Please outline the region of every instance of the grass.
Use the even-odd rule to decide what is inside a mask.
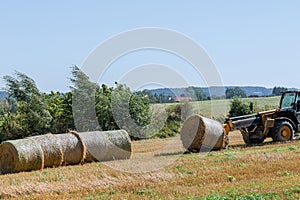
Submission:
[[[0,176],[0,199],[108,199],[209,199],[213,200],[234,199],[242,200],[269,199],[300,199],[300,169],[299,165],[300,155],[300,140],[283,143],[266,143],[261,146],[245,147],[240,132],[230,132],[230,146],[226,150],[210,152],[206,154],[185,154],[179,137],[133,141],[132,145],[133,153],[131,160],[105,162],[55,168],[49,168],[39,171],[25,172]],[[216,104],[220,115],[227,111],[223,101],[207,102],[194,102],[200,109],[202,114],[208,117],[210,105]],[[256,101],[257,107],[263,107],[266,103],[270,105],[279,101],[276,97],[257,99],[245,99],[245,101]]]
[[[232,145],[229,149],[221,151],[215,151],[205,155],[195,154],[181,154],[173,162],[157,170],[141,173],[129,173],[122,170],[114,169],[113,163],[118,166],[125,165],[127,161],[117,161],[98,163],[92,163],[76,166],[68,166],[57,168],[49,168],[42,171],[25,172],[0,176],[0,199],[52,199],[56,198],[63,199],[242,199],[300,199],[300,177],[299,158],[300,141],[293,141],[285,143],[267,143],[262,146],[247,147],[243,145],[242,138],[238,132],[232,132],[230,136],[234,139],[234,143],[239,145]],[[143,168],[154,161],[148,163],[145,154],[155,151],[160,151],[162,147],[169,143],[173,138],[155,139],[143,141],[133,141],[133,148],[134,154],[132,160],[141,160],[141,166],[134,166]],[[179,145],[175,145],[168,150],[169,154],[163,154],[154,158],[168,159],[182,150]]]
[[[230,104],[231,100],[230,99],[226,99],[224,100],[203,101],[195,102],[190,102],[193,108],[193,113],[197,113],[205,117],[211,118],[219,121],[223,122],[225,118],[228,114],[230,108]],[[254,111],[256,112],[268,110],[276,108],[280,107],[279,106],[280,97],[278,95],[274,97],[250,98],[243,98],[242,100],[243,102],[248,103],[253,102],[254,106]],[[174,104],[158,104],[161,106],[166,107],[164,108]]]

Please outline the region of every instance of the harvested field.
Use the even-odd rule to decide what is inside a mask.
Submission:
[[[300,141],[293,141],[285,143],[267,143],[261,146],[246,147],[239,132],[232,132],[230,136],[231,144],[227,150],[215,151],[205,154],[183,154],[184,150],[179,136],[173,138],[144,140],[132,142],[132,156],[129,161],[123,160],[95,163],[89,163],[82,166],[67,166],[59,168],[51,168],[40,171],[26,172],[15,174],[2,175],[0,181],[1,186],[0,193],[2,198],[29,199],[51,199],[55,198],[64,199],[178,199],[200,199],[204,197],[226,197],[230,199],[241,197],[256,199],[300,199],[300,170],[299,166],[300,154]],[[165,166],[160,166],[156,163],[164,161]]]

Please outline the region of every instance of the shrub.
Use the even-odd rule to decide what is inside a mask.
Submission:
[[[246,104],[242,102],[239,98],[235,97],[231,102],[229,114],[229,117],[232,117],[246,115],[252,113],[252,111],[250,109],[249,105]]]

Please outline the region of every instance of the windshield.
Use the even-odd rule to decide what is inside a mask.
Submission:
[[[290,92],[292,93],[285,93],[282,98],[280,108],[292,108],[295,102],[296,96],[297,98],[297,94],[294,92]]]

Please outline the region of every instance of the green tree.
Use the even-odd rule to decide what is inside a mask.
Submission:
[[[231,102],[230,106],[229,117],[241,116],[244,115],[251,114],[251,112],[250,108],[248,104],[242,102],[239,98],[235,97],[234,97]]]
[[[151,116],[151,109],[149,101],[149,98],[140,93],[133,94],[127,86],[119,84],[116,84],[116,87],[112,94],[112,109],[114,118],[119,128],[127,130],[127,131],[131,136],[134,139],[148,138],[151,133],[145,127],[150,124]]]
[[[10,97],[16,101],[16,108],[15,112],[7,111],[3,117],[5,122],[6,123],[2,123],[1,130],[2,138],[6,138],[13,139],[22,138],[28,136],[46,133],[49,131],[52,119],[50,113],[48,112],[44,97],[40,92],[36,86],[34,81],[26,75],[19,72],[15,72],[15,77],[9,76],[5,76],[4,79],[6,82],[6,91]],[[6,131],[10,131],[9,133]]]
[[[241,98],[245,98],[247,97],[246,92],[239,87],[234,87],[236,88],[227,88],[225,94],[226,92],[226,98],[229,99],[236,97]]]
[[[97,84],[90,81],[89,77],[80,70],[77,66],[72,66],[72,76],[71,81],[73,85],[71,87],[73,94],[73,98],[72,102],[74,123],[77,131],[82,132],[90,131],[101,130],[101,129],[97,120],[96,115],[95,101],[96,91],[100,88]]]
[[[281,93],[288,90],[288,88],[283,87],[279,87],[275,86],[272,91],[272,95],[279,96],[281,95]]]
[[[200,87],[196,87],[193,86],[189,87],[186,89],[187,93],[189,93],[191,97],[192,96],[194,100],[199,101],[207,100],[208,99],[206,95]]]
[[[96,95],[96,113],[99,124],[102,130],[106,131],[108,130],[112,130],[119,129],[118,125],[117,124],[114,119],[112,111],[112,106],[111,104],[112,92],[115,90],[111,87],[106,86],[108,85],[102,84],[101,87],[97,88]]]
[[[130,89],[124,85],[116,83],[115,88],[106,86],[104,83],[101,87],[96,84],[91,82],[88,77],[75,66],[74,67],[72,72],[73,76],[72,81],[73,85],[72,88],[74,94],[73,103],[73,115],[77,130],[80,131],[109,130],[124,129],[135,139],[147,137],[146,131],[144,131],[144,127],[150,123],[151,115],[151,109],[149,99],[149,97],[144,95],[142,92],[133,93]]]
[[[13,111],[17,110],[16,109],[15,106],[15,101],[14,101],[11,99],[2,99],[1,103],[0,112],[0,142],[5,141],[3,140],[13,139],[16,134],[18,130],[22,130],[21,129],[17,123],[15,115]]]
[[[158,97],[156,93],[153,95],[151,91],[147,89],[146,89],[142,91],[142,94],[147,97],[149,98],[149,102],[152,103],[158,103]]]
[[[47,103],[47,108],[52,117],[51,125],[50,130],[51,133],[64,133],[68,131],[69,130],[75,130],[75,128],[72,111],[72,93],[70,92],[65,93],[55,92],[51,91],[50,94],[45,94],[45,98]]]

